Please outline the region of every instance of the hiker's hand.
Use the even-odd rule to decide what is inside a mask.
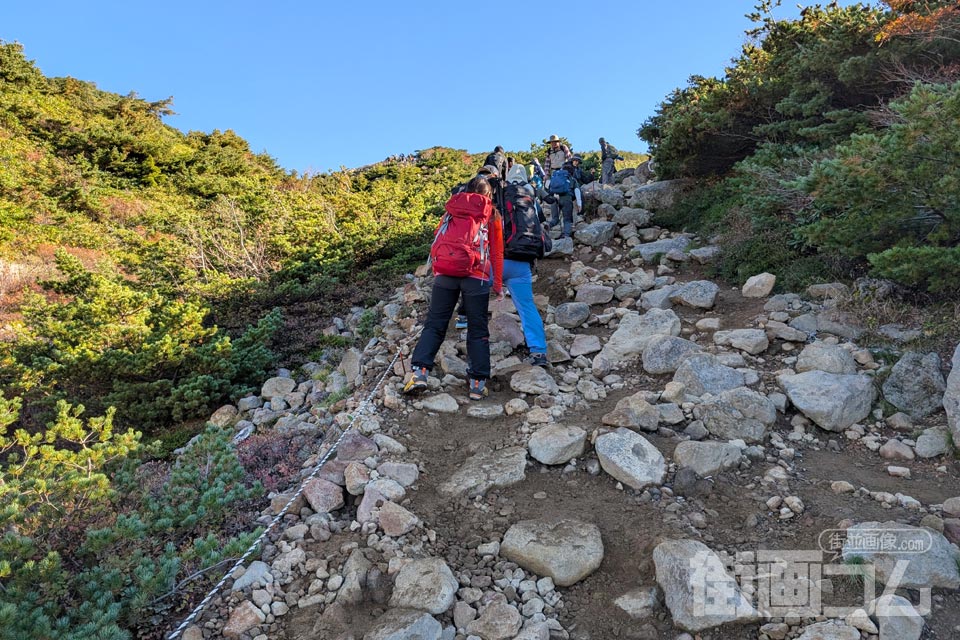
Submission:
[[[501,302],[505,300],[505,292],[501,289],[497,294],[496,298],[497,302]]]

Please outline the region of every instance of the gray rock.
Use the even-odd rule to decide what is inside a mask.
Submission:
[[[626,428],[620,428],[615,431],[599,436],[594,445],[602,468],[614,478],[635,489],[641,490],[649,486],[662,484],[666,471],[665,461],[659,450],[642,436]]]
[[[550,374],[544,369],[540,367],[529,367],[513,374],[510,380],[511,389],[517,392],[535,395],[545,394],[554,395],[559,392],[559,388],[556,382]]]
[[[904,597],[893,594],[887,594],[879,597],[869,605],[869,610],[876,618],[878,622],[880,640],[919,640],[924,627],[924,620],[909,601]]]
[[[657,289],[644,292],[641,296],[640,303],[640,307],[644,309],[670,309],[673,305],[670,298],[678,288],[676,285],[668,285]]]
[[[319,478],[315,478],[304,485],[303,494],[312,509],[318,513],[328,513],[340,508],[344,505],[344,500],[343,491],[340,486],[326,480]]]
[[[744,386],[745,380],[743,373],[735,369],[721,364],[716,356],[706,353],[694,353],[688,357],[680,364],[674,376],[673,381],[684,385],[687,393],[700,397],[706,393],[717,395],[726,390],[733,389]]]
[[[571,459],[582,455],[584,450],[586,438],[586,433],[581,427],[566,425],[550,424],[540,429],[533,434],[528,442],[530,456],[543,464],[550,465],[564,464]]]
[[[522,567],[539,575],[551,577],[557,586],[572,586],[599,568],[603,558],[604,550],[599,528],[595,525],[571,519],[563,519],[558,521],[527,520],[519,522],[508,529],[501,544],[500,555],[518,564]]]
[[[915,452],[918,457],[925,458],[929,458],[949,454],[951,447],[949,434],[946,428],[942,427],[926,429],[923,434],[918,437],[916,441]]]
[[[578,327],[586,321],[590,315],[590,308],[588,304],[581,302],[575,302],[571,303],[564,303],[558,306],[555,311],[555,323],[564,328],[570,329]]]
[[[649,340],[655,335],[669,335],[676,336],[680,334],[680,318],[671,310],[652,309],[641,315],[633,313],[628,313],[623,316],[617,329],[608,340],[600,354],[612,364],[621,366],[626,361],[642,354]]]
[[[873,564],[878,582],[885,584],[895,573],[898,561],[904,572],[896,587],[901,588],[913,588],[917,589],[939,587],[954,589],[960,588],[960,572],[957,565],[957,560],[960,553],[956,546],[948,542],[941,533],[922,527],[917,527],[892,521],[880,522],[873,521],[861,523],[848,528],[842,552],[843,560],[848,561],[855,557],[861,558]],[[888,541],[887,549],[876,549],[872,542],[881,537]],[[909,549],[917,546],[928,550],[922,552],[896,551],[891,549]]]
[[[630,204],[631,206],[640,207],[654,211],[671,207],[679,196],[691,185],[691,181],[683,179],[661,180],[634,189]]]
[[[521,325],[518,319],[510,314],[502,313],[498,313],[493,315],[488,324],[490,342],[505,342],[509,344],[512,349],[524,343],[525,340]]]
[[[784,323],[772,320],[766,322],[765,330],[769,339],[777,339],[794,342],[804,343],[807,339],[807,334]]]
[[[648,403],[645,398],[646,392],[639,392],[633,395],[622,398],[616,405],[614,410],[602,416],[602,423],[607,425],[649,431],[655,431],[659,426],[660,412],[656,407]]]
[[[653,374],[673,373],[690,354],[701,351],[701,347],[695,343],[679,337],[663,335],[652,337],[647,343],[642,355],[643,368],[647,372]]]
[[[271,377],[263,384],[260,395],[267,400],[277,397],[281,398],[286,395],[293,392],[296,387],[296,381],[288,377]]]
[[[488,606],[478,618],[467,625],[466,631],[473,636],[478,636],[484,640],[513,640],[520,629],[522,622],[522,617],[515,607],[503,602],[498,602]]]
[[[695,415],[699,418],[710,433],[725,440],[741,439],[748,443],[761,442],[765,439],[767,428],[776,422],[776,410],[772,402],[764,395],[743,387],[724,391],[699,406]]]
[[[618,222],[597,221],[589,224],[581,228],[575,232],[574,236],[577,241],[587,245],[596,247],[604,245],[610,241],[614,236],[617,230]]]
[[[213,413],[208,421],[218,427],[223,428],[231,426],[236,422],[238,415],[238,408],[230,404],[222,406]]]
[[[610,303],[614,296],[614,289],[611,287],[593,283],[586,283],[578,288],[576,293],[575,302],[581,302],[589,305]]]
[[[686,631],[695,632],[728,623],[746,624],[757,621],[760,617],[749,600],[742,593],[733,576],[728,574],[720,558],[704,544],[694,540],[669,540],[659,544],[654,550],[653,557],[657,581],[662,591],[675,626]],[[703,585],[705,589],[693,589],[690,585]],[[706,581],[703,576],[710,576]]]
[[[747,279],[741,290],[741,296],[748,298],[760,298],[768,296],[774,287],[776,282],[776,276],[769,273],[761,273]]]
[[[363,636],[363,640],[441,640],[442,625],[429,614],[422,611],[407,609],[390,609],[376,620],[372,628]]]
[[[459,405],[453,397],[446,393],[441,393],[425,398],[422,403],[425,410],[440,413],[455,413],[459,412]]]
[[[345,377],[349,385],[354,386],[361,372],[361,363],[362,353],[357,349],[352,347],[345,352],[338,369]]]
[[[947,417],[948,426],[954,443],[960,443],[960,345],[958,345],[952,357],[951,370],[947,380],[946,389],[943,398],[943,404]]]
[[[414,560],[403,566],[397,574],[389,604],[393,607],[415,609],[428,612],[434,615],[444,613],[453,605],[459,584],[446,564],[441,558],[426,558]]]
[[[711,264],[717,260],[721,253],[721,247],[714,245],[697,248],[689,251],[689,254],[693,260],[699,264]]]
[[[822,428],[828,431],[841,431],[865,418],[869,415],[872,404],[876,397],[876,390],[871,379],[865,376],[832,374],[820,371],[809,371],[795,375],[780,375],[777,379],[790,400],[796,408]]]
[[[674,303],[689,307],[703,309],[710,309],[714,306],[719,290],[719,286],[710,281],[704,280],[694,281],[683,284],[670,296],[670,300]]]
[[[690,243],[689,239],[685,237],[679,237],[653,241],[635,246],[630,252],[630,257],[641,257],[645,262],[652,263],[658,261],[660,257],[674,250],[684,251]]]
[[[893,367],[882,387],[884,398],[893,405],[908,414],[914,419],[920,419],[940,409],[946,388],[946,383],[940,370],[940,357],[935,353],[922,354],[908,351]]]
[[[362,601],[367,572],[373,567],[360,548],[353,550],[343,567],[341,574],[344,578],[341,586],[336,595],[336,602],[341,605],[347,605],[356,604]]]
[[[854,627],[843,622],[835,621],[828,621],[811,625],[804,628],[803,633],[797,640],[860,640],[861,636],[860,631]]]
[[[416,483],[419,477],[419,471],[417,465],[410,463],[388,462],[383,462],[376,468],[380,475],[394,480],[404,487],[408,487]]]
[[[736,445],[725,442],[707,442],[685,441],[679,443],[674,450],[674,461],[681,467],[690,468],[702,477],[710,476],[737,465],[741,457],[741,449]]]
[[[770,344],[765,331],[760,329],[735,329],[737,330],[719,331],[715,332],[713,337],[715,344],[723,346],[732,346],[732,347],[754,355],[761,353],[767,349]]]
[[[640,298],[644,290],[641,286],[630,282],[617,286],[614,290],[614,296],[617,300],[636,299]]]
[[[587,355],[601,351],[602,347],[599,337],[595,335],[580,334],[575,337],[569,352],[570,356],[575,357],[582,355]]]
[[[642,620],[650,617],[656,608],[658,603],[656,587],[646,587],[632,590],[617,598],[613,603],[634,620]]]
[[[260,560],[251,562],[241,576],[234,581],[232,588],[233,591],[240,591],[248,587],[260,584],[266,585],[273,582],[273,577],[270,571],[270,566]]]
[[[857,370],[856,363],[850,351],[838,345],[833,345],[821,342],[814,342],[805,346],[798,356],[795,369],[799,373],[810,371],[822,371],[835,374],[854,374]]]
[[[639,228],[647,225],[652,217],[652,212],[642,208],[623,207],[615,213],[613,217],[613,222],[619,225],[623,225],[632,224]]]
[[[550,256],[555,256],[572,255],[574,251],[574,243],[573,238],[558,238],[553,240],[551,251],[545,255]]]
[[[807,289],[807,295],[812,298],[817,299],[833,299],[843,297],[849,294],[849,287],[842,283],[828,283],[824,284],[818,284],[810,285]]]
[[[491,488],[502,488],[520,482],[525,478],[526,456],[526,449],[522,447],[510,447],[498,451],[481,453],[467,459],[449,479],[437,488],[442,495],[453,497],[465,496],[472,497],[483,494]]]

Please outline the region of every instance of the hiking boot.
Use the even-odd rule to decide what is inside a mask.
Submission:
[[[403,388],[402,392],[405,394],[411,394],[421,392],[428,388],[428,371],[425,367],[421,367],[414,370],[414,373]]]
[[[467,316],[463,315],[458,315],[456,320],[455,327],[457,330],[464,329],[468,328],[468,321]]]
[[[486,380],[474,379],[469,379],[469,398],[472,400],[480,400],[487,396],[488,396],[488,390],[486,386]]]
[[[532,353],[528,359],[527,362],[533,366],[546,367],[550,366],[545,353]]]

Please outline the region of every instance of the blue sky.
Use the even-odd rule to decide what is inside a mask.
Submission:
[[[725,64],[741,50],[754,0],[700,0],[501,3],[345,1],[330,2],[170,0],[162,3],[56,0],[44,2],[5,2],[0,11],[0,40],[21,42],[27,54],[47,76],[73,76],[122,95],[133,91],[149,101],[173,96],[176,114],[165,121],[183,130],[231,129],[249,141],[254,151],[266,151],[286,169],[316,172],[368,164],[392,155],[440,145],[480,152],[499,144],[518,151],[554,133],[567,137],[577,151],[596,149],[600,135],[623,150],[646,150],[634,132],[673,88],[684,85],[691,74],[722,75]],[[798,15],[794,6],[778,9],[778,15]]]

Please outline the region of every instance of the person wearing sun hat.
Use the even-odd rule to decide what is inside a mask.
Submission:
[[[544,168],[548,178],[553,171],[562,168],[563,164],[571,158],[572,154],[568,146],[564,144],[556,134],[552,134],[548,140],[549,148],[547,152]]]

